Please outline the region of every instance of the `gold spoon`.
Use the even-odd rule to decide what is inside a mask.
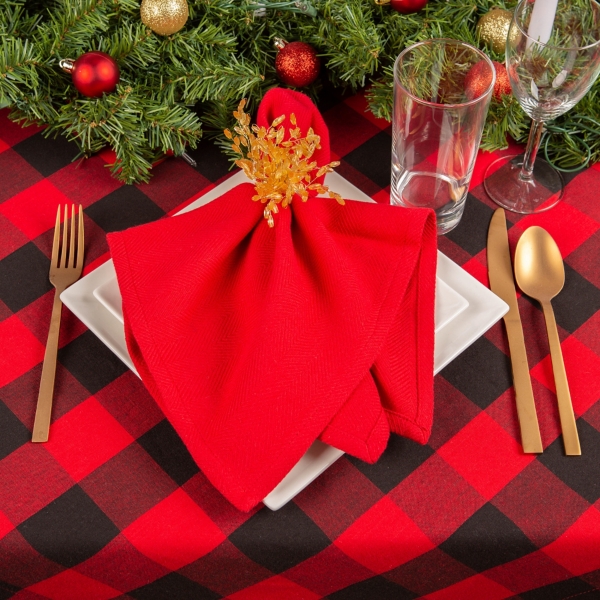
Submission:
[[[555,381],[559,413],[566,455],[580,455],[581,451],[566,373],[553,309],[550,301],[563,289],[565,278],[564,267],[561,254],[554,240],[547,231],[540,227],[532,226],[523,233],[516,247],[514,266],[517,283],[524,293],[540,302],[545,318],[549,341],[551,357]]]

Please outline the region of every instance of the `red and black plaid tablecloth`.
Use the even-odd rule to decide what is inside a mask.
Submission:
[[[72,164],[76,149],[63,139],[47,139],[34,127],[23,129],[7,120],[5,112],[0,117],[0,598],[74,600],[122,598],[150,599],[316,600],[401,599],[466,600],[600,598],[600,169],[596,166],[570,177],[564,202],[541,217],[518,217],[508,212],[511,244],[531,223],[545,226],[555,238],[566,261],[566,286],[554,303],[583,451],[582,457],[564,457],[548,347],[540,306],[525,298],[519,298],[545,452],[539,456],[521,454],[505,333],[499,323],[436,376],[434,432],[425,447],[393,435],[384,456],[373,466],[345,455],[282,510],[239,513],[210,485],[139,380],[65,308],[63,315],[51,438],[48,444],[31,444],[30,439],[53,293],[47,278],[56,204],[71,201],[84,204],[86,235],[86,272],[107,259],[106,233],[158,219],[228,176],[228,162],[208,140],[191,153],[199,165],[195,169],[175,158],[157,165],[151,184],[124,186],[111,177],[101,156]],[[326,99],[322,108],[331,132],[333,153],[341,159],[340,173],[378,201],[389,202],[390,126],[367,115],[363,96]],[[440,241],[440,249],[486,285],[486,234],[494,206],[483,192],[482,175],[493,155],[480,155],[461,225]]]

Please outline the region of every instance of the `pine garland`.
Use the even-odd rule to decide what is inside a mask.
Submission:
[[[182,31],[167,37],[158,36],[140,22],[138,0],[0,0],[0,105],[10,105],[10,118],[25,124],[46,124],[45,135],[64,135],[79,145],[81,156],[88,156],[109,145],[116,151],[117,161],[110,167],[114,175],[124,182],[147,181],[154,161],[168,150],[179,156],[187,146],[195,147],[204,130],[211,135],[232,126],[232,113],[243,96],[252,111],[268,88],[276,85],[274,37],[311,43],[322,59],[321,81],[304,90],[317,100],[323,80],[328,79],[336,87],[354,91],[366,85],[370,110],[377,116],[390,120],[392,105],[393,62],[401,50],[409,44],[434,37],[450,37],[481,46],[475,32],[478,19],[495,6],[512,9],[512,0],[431,0],[421,12],[405,16],[369,0],[304,0],[296,5],[287,0],[188,0],[190,17]],[[600,159],[600,85],[598,81],[581,102],[569,112],[550,124],[543,147],[551,160],[560,167],[573,170]],[[60,59],[75,58],[92,49],[108,53],[118,62],[122,77],[115,92],[93,100],[77,93],[69,76],[58,67]],[[508,135],[518,142],[525,142],[531,123],[512,96],[506,96],[500,101],[492,100],[481,146],[488,151],[505,147]],[[492,59],[502,62],[504,58],[485,48]],[[219,145],[228,146],[222,136]]]

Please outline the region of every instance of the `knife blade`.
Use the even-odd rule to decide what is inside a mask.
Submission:
[[[533,394],[521,320],[518,306],[509,247],[505,213],[501,207],[493,215],[488,232],[487,249],[488,272],[491,290],[509,305],[509,311],[503,316],[508,338],[517,410],[521,433],[522,446],[525,453],[542,453],[543,449]]]

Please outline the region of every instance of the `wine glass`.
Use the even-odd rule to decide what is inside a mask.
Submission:
[[[506,41],[506,66],[512,90],[524,111],[533,121],[524,155],[504,157],[495,161],[488,167],[484,187],[491,198],[499,205],[513,212],[528,214],[542,212],[555,206],[562,198],[564,186],[561,174],[546,161],[536,157],[539,147],[545,122],[563,114],[574,106],[592,86],[600,71],[600,4],[594,0],[522,0],[515,10]]]

